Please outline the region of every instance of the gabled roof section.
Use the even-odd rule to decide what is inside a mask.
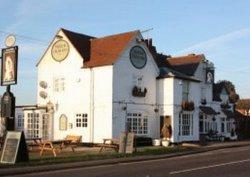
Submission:
[[[188,76],[193,76],[195,73],[199,65],[205,58],[206,57],[202,54],[197,55],[193,54],[189,54],[191,55],[177,57],[173,57],[167,58],[167,64],[174,69],[185,74],[190,75]]]
[[[160,76],[157,77],[157,79],[170,78],[172,77],[184,80],[187,80],[195,82],[202,82],[196,78],[192,76],[187,75],[183,73],[177,71],[170,68],[161,68],[161,72]]]
[[[108,65],[112,65],[119,57],[128,44],[135,36],[139,34],[138,30],[134,31],[113,35],[100,38],[96,38],[91,40],[90,51],[90,60],[84,62],[83,68],[90,67],[94,67]]]
[[[94,37],[83,34],[70,31],[62,28],[63,33],[65,34],[72,44],[82,57],[85,60],[89,60],[90,56],[90,40],[96,38]]]

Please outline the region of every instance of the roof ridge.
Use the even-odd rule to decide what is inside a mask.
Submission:
[[[102,39],[115,36],[127,34],[132,33],[140,32],[140,30],[132,30],[134,31],[123,32],[115,34],[105,36],[99,37],[95,37],[97,38],[91,39],[93,40],[91,41],[96,40]]]
[[[78,32],[73,31],[63,28],[59,28],[63,31],[64,31],[76,34],[77,35],[79,35],[92,38],[96,38],[96,37],[85,34]]]
[[[174,56],[169,57],[168,59],[176,59],[190,57],[195,57],[200,56],[204,57],[206,56],[202,53],[198,54],[190,54],[186,55]]]

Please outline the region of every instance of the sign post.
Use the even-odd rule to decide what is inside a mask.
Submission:
[[[6,38],[5,43],[7,48],[2,49],[1,71],[1,86],[6,86],[6,91],[3,95],[2,99],[1,100],[1,117],[6,119],[5,127],[6,125],[5,130],[14,130],[15,126],[15,99],[14,94],[10,91],[11,89],[10,85],[14,85],[17,84],[17,76],[18,56],[18,46],[14,46],[15,44],[15,38],[12,34]]]

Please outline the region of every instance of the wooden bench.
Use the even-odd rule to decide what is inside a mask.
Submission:
[[[75,152],[75,148],[76,148],[80,145],[82,138],[82,136],[71,135],[67,135],[65,139],[66,140],[70,142],[70,143],[64,145],[67,147],[71,147],[72,151]]]
[[[42,138],[27,138],[26,141],[28,148],[28,149],[30,152],[33,151],[40,151],[42,147],[42,142],[43,144]]]
[[[100,153],[107,148],[114,149],[117,153],[119,150],[119,139],[103,139],[103,143],[101,144],[97,144],[98,147],[100,147],[99,153]]]

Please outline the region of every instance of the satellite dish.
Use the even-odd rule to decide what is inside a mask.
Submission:
[[[15,45],[16,39],[14,35],[10,35],[8,36],[7,36],[5,40],[5,44],[7,47],[11,47]]]
[[[41,85],[39,86],[45,89],[47,88],[47,82],[43,81],[40,81],[39,85]]]
[[[40,91],[39,96],[40,94],[40,98],[41,97],[44,99],[48,98],[47,97],[47,93],[43,91]]]

